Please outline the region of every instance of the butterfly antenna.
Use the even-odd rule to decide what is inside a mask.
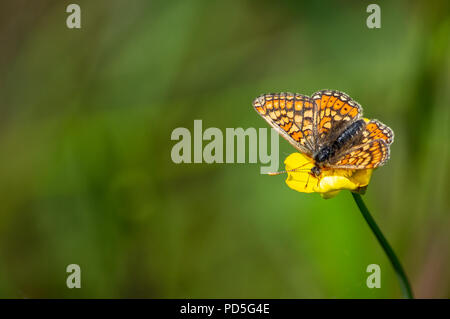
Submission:
[[[267,173],[267,175],[272,176],[274,176],[290,172],[293,172],[298,170],[298,168],[295,169],[287,170],[276,172],[271,172]]]
[[[277,172],[270,172],[266,174],[272,176],[273,176],[282,174],[290,172],[299,171],[306,171],[306,169],[301,170],[300,168],[310,163],[306,163],[294,169],[281,171]]]

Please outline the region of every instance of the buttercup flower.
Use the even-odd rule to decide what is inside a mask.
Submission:
[[[322,169],[321,174],[317,177],[310,173],[311,169],[314,165],[314,160],[300,153],[292,153],[285,160],[285,165],[288,175],[286,182],[289,187],[299,192],[310,193],[318,193],[324,198],[331,198],[335,196],[342,190],[348,190],[359,193],[364,193],[370,181],[373,169],[352,170],[348,169]]]

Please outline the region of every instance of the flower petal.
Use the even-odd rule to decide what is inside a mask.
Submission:
[[[307,193],[320,193],[323,198],[330,198],[336,196],[340,190],[348,190],[356,192],[364,192],[370,181],[373,169],[360,170],[342,169],[323,169],[320,177],[315,177],[311,172],[311,168],[315,165],[313,159],[301,153],[294,153],[286,157],[285,164],[288,175],[286,183],[289,187],[297,191]],[[295,169],[297,171],[288,171]]]

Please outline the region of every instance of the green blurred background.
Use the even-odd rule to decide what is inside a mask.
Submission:
[[[179,126],[193,130],[194,119],[203,119],[203,128],[269,127],[252,108],[252,99],[262,93],[288,91],[309,94],[324,88],[342,90],[361,103],[367,117],[377,118],[392,127],[396,135],[389,164],[376,171],[364,200],[403,263],[417,297],[450,297],[450,215],[449,182],[450,22],[448,1],[309,1],[220,1],[2,1],[0,2],[0,297],[124,298],[398,298],[402,296],[394,271],[347,191],[330,200],[289,190],[283,176],[271,177],[259,174],[260,164],[174,164],[171,159],[171,131]],[[73,2],[81,6],[82,29],[66,28],[66,6]],[[82,289],[66,288],[66,266],[73,263],[81,265]],[[381,265],[381,289],[366,288],[366,265],[374,263]],[[374,2],[380,5],[382,29],[368,29],[366,6]],[[295,149],[280,137],[280,162]]]

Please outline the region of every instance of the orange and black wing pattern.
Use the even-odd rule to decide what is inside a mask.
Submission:
[[[253,106],[258,113],[275,129],[296,148],[301,152],[307,155],[312,156],[315,146],[315,118],[316,107],[314,101],[309,97],[301,94],[285,93],[276,93],[272,94],[265,94],[258,97],[253,101]]]
[[[336,162],[331,164],[330,166],[335,168],[356,169],[365,169],[376,168],[385,164],[389,158],[390,154],[390,144],[392,144],[394,139],[394,133],[390,128],[377,120],[372,120],[367,123],[362,135],[362,139],[359,145],[353,147],[337,158]]]
[[[372,140],[381,139],[385,142],[388,146],[392,144],[394,139],[394,134],[392,130],[387,126],[377,120],[372,120],[367,123],[364,131],[363,132],[363,139],[361,143],[362,144],[364,144]]]
[[[351,169],[365,169],[376,168],[383,165],[389,158],[389,146],[382,140],[375,140],[363,145],[357,146],[350,150],[341,157],[337,162],[330,165],[330,167],[334,168]]]
[[[318,139],[318,143],[321,144],[328,142],[328,137],[331,137],[333,133],[337,133],[340,129],[344,128],[360,118],[362,114],[362,108],[358,103],[354,101],[346,94],[342,92],[331,90],[322,90],[313,94],[312,98],[315,102],[317,106],[317,112],[316,117]]]

